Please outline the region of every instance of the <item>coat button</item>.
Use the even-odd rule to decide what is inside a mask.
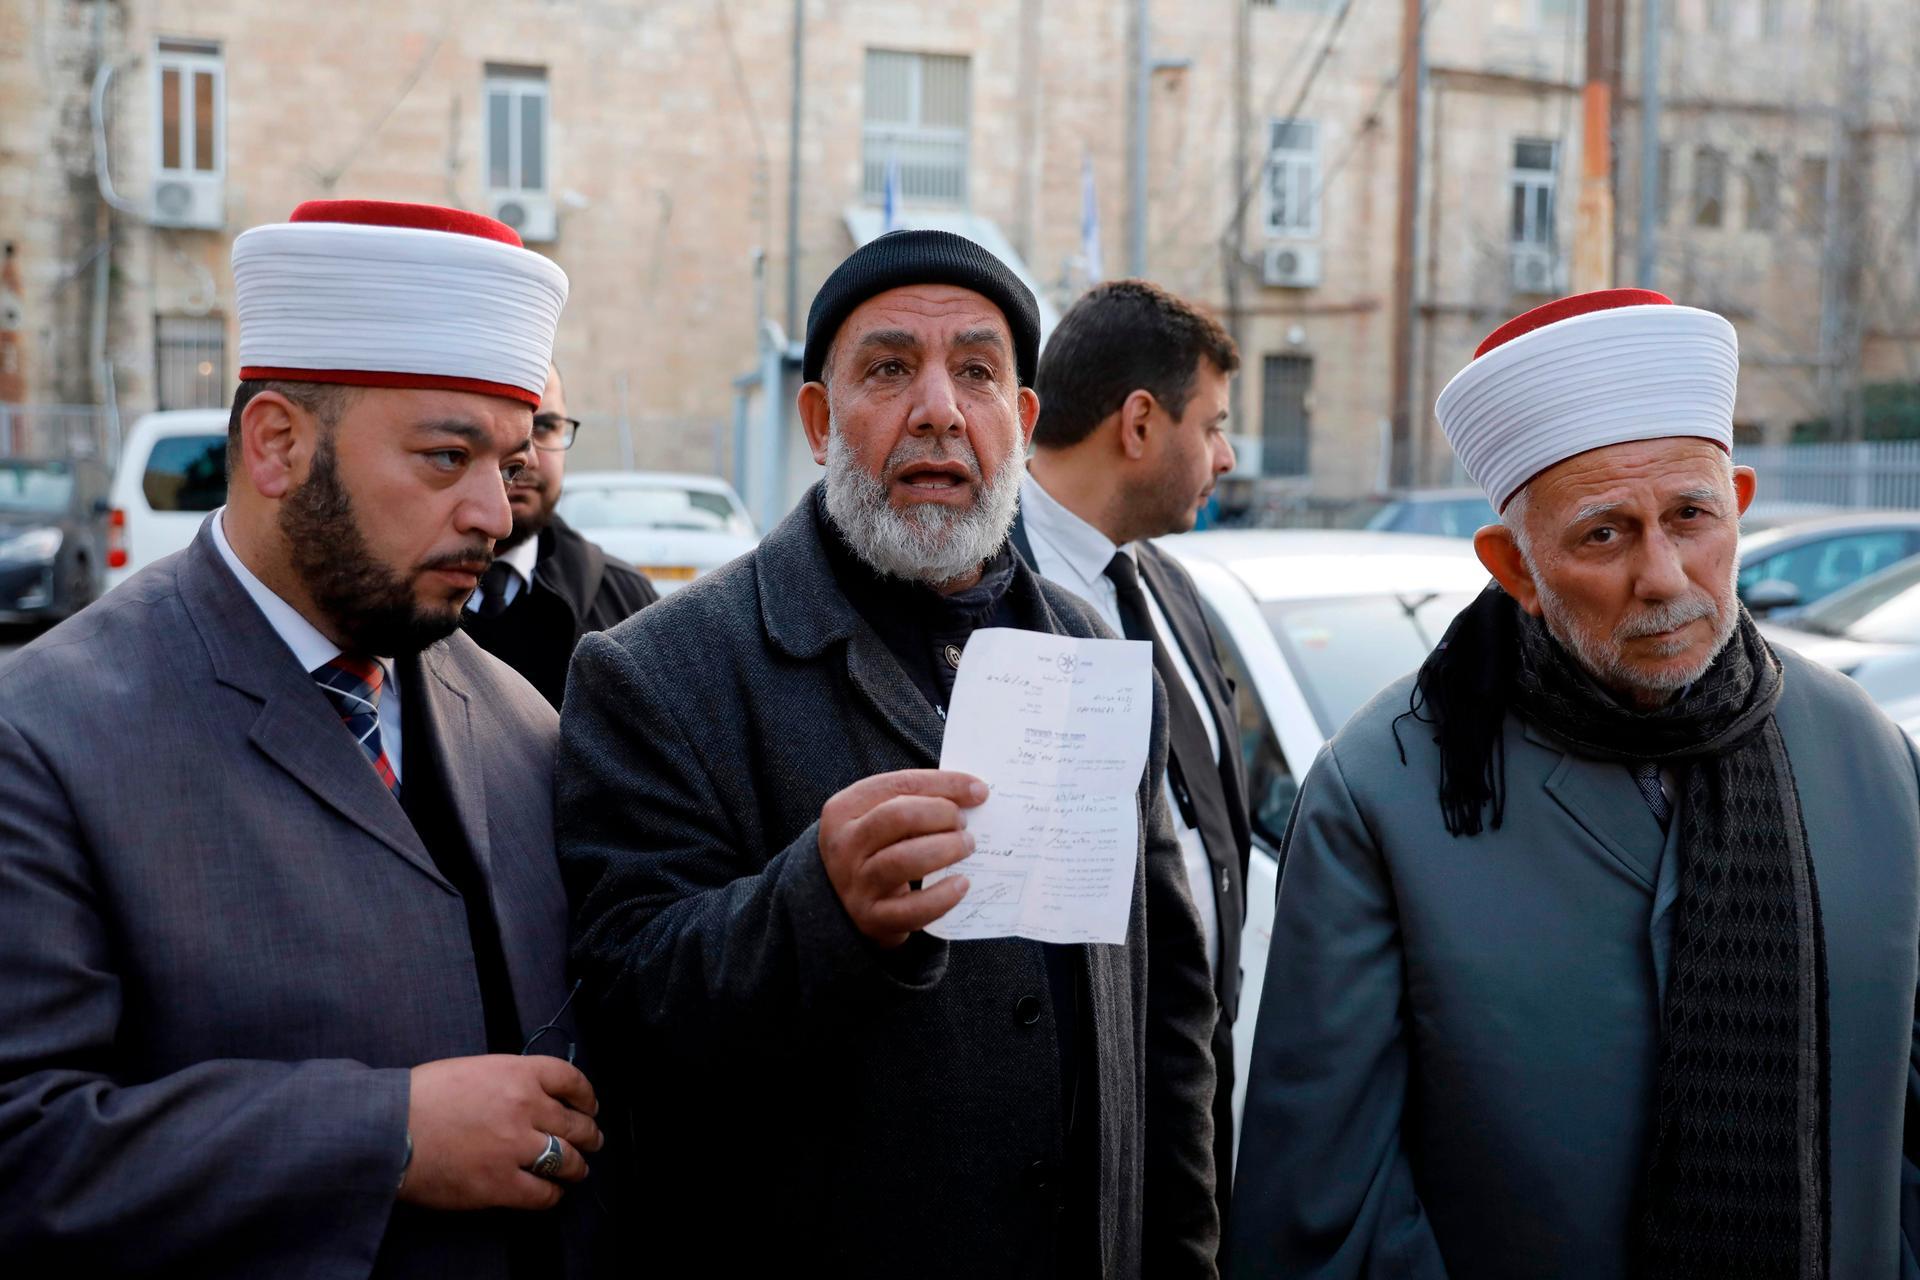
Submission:
[[[1021,1026],[1034,1026],[1040,1019],[1042,1008],[1041,1001],[1035,996],[1030,994],[1021,997],[1016,1003],[1014,1011],[1016,1019]]]
[[[1038,1196],[1045,1197],[1053,1190],[1053,1173],[1050,1164],[1045,1160],[1033,1162],[1027,1173],[1028,1188]]]

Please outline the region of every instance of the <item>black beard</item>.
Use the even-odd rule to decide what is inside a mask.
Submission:
[[[358,526],[351,498],[340,480],[332,439],[322,438],[307,480],[288,494],[280,506],[278,525],[288,545],[293,566],[317,607],[347,641],[347,650],[364,655],[390,657],[416,654],[459,629],[461,600],[440,611],[420,607],[409,579],[395,573],[373,556]],[[492,557],[484,547],[436,557],[420,569],[484,566]]]
[[[537,536],[547,528],[553,518],[555,503],[546,501],[544,493],[536,493],[542,500],[538,510],[525,517],[515,516],[513,526],[509,535],[494,546],[496,555],[510,550]]]

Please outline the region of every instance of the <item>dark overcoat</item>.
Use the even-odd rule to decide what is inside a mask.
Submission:
[[[0,1258],[25,1268],[56,1263],[74,1274],[313,1278],[506,1277],[505,1215],[426,1212],[395,1204],[406,1144],[410,1066],[489,1050],[465,906],[328,701],[228,568],[204,526],[189,549],[160,561],[0,665]],[[551,707],[513,673],[457,633],[403,666],[408,760],[431,759],[489,893],[521,1026],[531,1036],[565,1001],[565,899],[552,852],[550,791],[556,720]]]
[[[1503,825],[1466,838],[1447,834],[1437,800],[1441,762],[1432,729],[1408,718],[1410,677],[1363,707],[1323,750],[1303,784],[1288,837],[1244,1114],[1230,1268],[1235,1277],[1428,1280],[1628,1280],[1636,1202],[1652,1132],[1672,915],[1678,895],[1678,820],[1663,833],[1625,765],[1581,758],[1543,729],[1510,714],[1504,729],[1506,796]],[[1916,975],[1920,960],[1920,787],[1912,744],[1846,677],[1781,650],[1784,685],[1775,718],[1792,761],[1824,925],[1830,1062],[1831,1277],[1920,1277],[1914,1262],[1920,1111],[1914,1089]]]
[[[575,955],[584,975],[605,1084],[630,1110],[638,1186],[613,1212],[636,1216],[659,1274],[1050,1278],[1062,1253],[1097,1253],[1106,1277],[1211,1276],[1217,1247],[1211,1144],[1213,996],[1197,920],[1164,806],[1165,694],[1156,690],[1151,766],[1140,780],[1141,852],[1126,945],[1069,948],[1091,1001],[1079,1033],[1091,1038],[1097,1127],[1097,1242],[1061,1240],[1064,1137],[1054,1014],[1042,947],[1027,940],[940,942],[922,933],[897,953],[877,949],[856,930],[828,881],[816,844],[821,807],[834,793],[871,774],[938,764],[940,718],[835,583],[809,498],[750,554],[580,645],[568,686],[558,782],[562,863],[576,911]],[[1108,635],[1089,608],[1019,567],[1011,591],[1062,634]]]

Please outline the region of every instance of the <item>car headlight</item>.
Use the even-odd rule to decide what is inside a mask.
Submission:
[[[50,561],[57,555],[62,541],[62,532],[53,526],[30,529],[0,541],[0,563],[32,563]]]

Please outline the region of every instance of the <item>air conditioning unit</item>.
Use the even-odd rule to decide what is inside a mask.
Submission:
[[[1557,256],[1551,247],[1536,245],[1511,245],[1510,249],[1511,285],[1513,293],[1532,295],[1553,295],[1563,292]]]
[[[1266,247],[1262,261],[1262,282],[1270,287],[1305,288],[1318,286],[1322,279],[1322,254],[1319,246],[1304,244],[1285,244]]]
[[[490,197],[490,210],[493,217],[515,230],[525,243],[545,243],[557,240],[557,220],[555,203],[551,197],[541,193],[497,192]]]
[[[217,230],[225,225],[224,181],[219,175],[187,175],[170,173],[157,177],[154,181],[152,223],[158,227]]]

